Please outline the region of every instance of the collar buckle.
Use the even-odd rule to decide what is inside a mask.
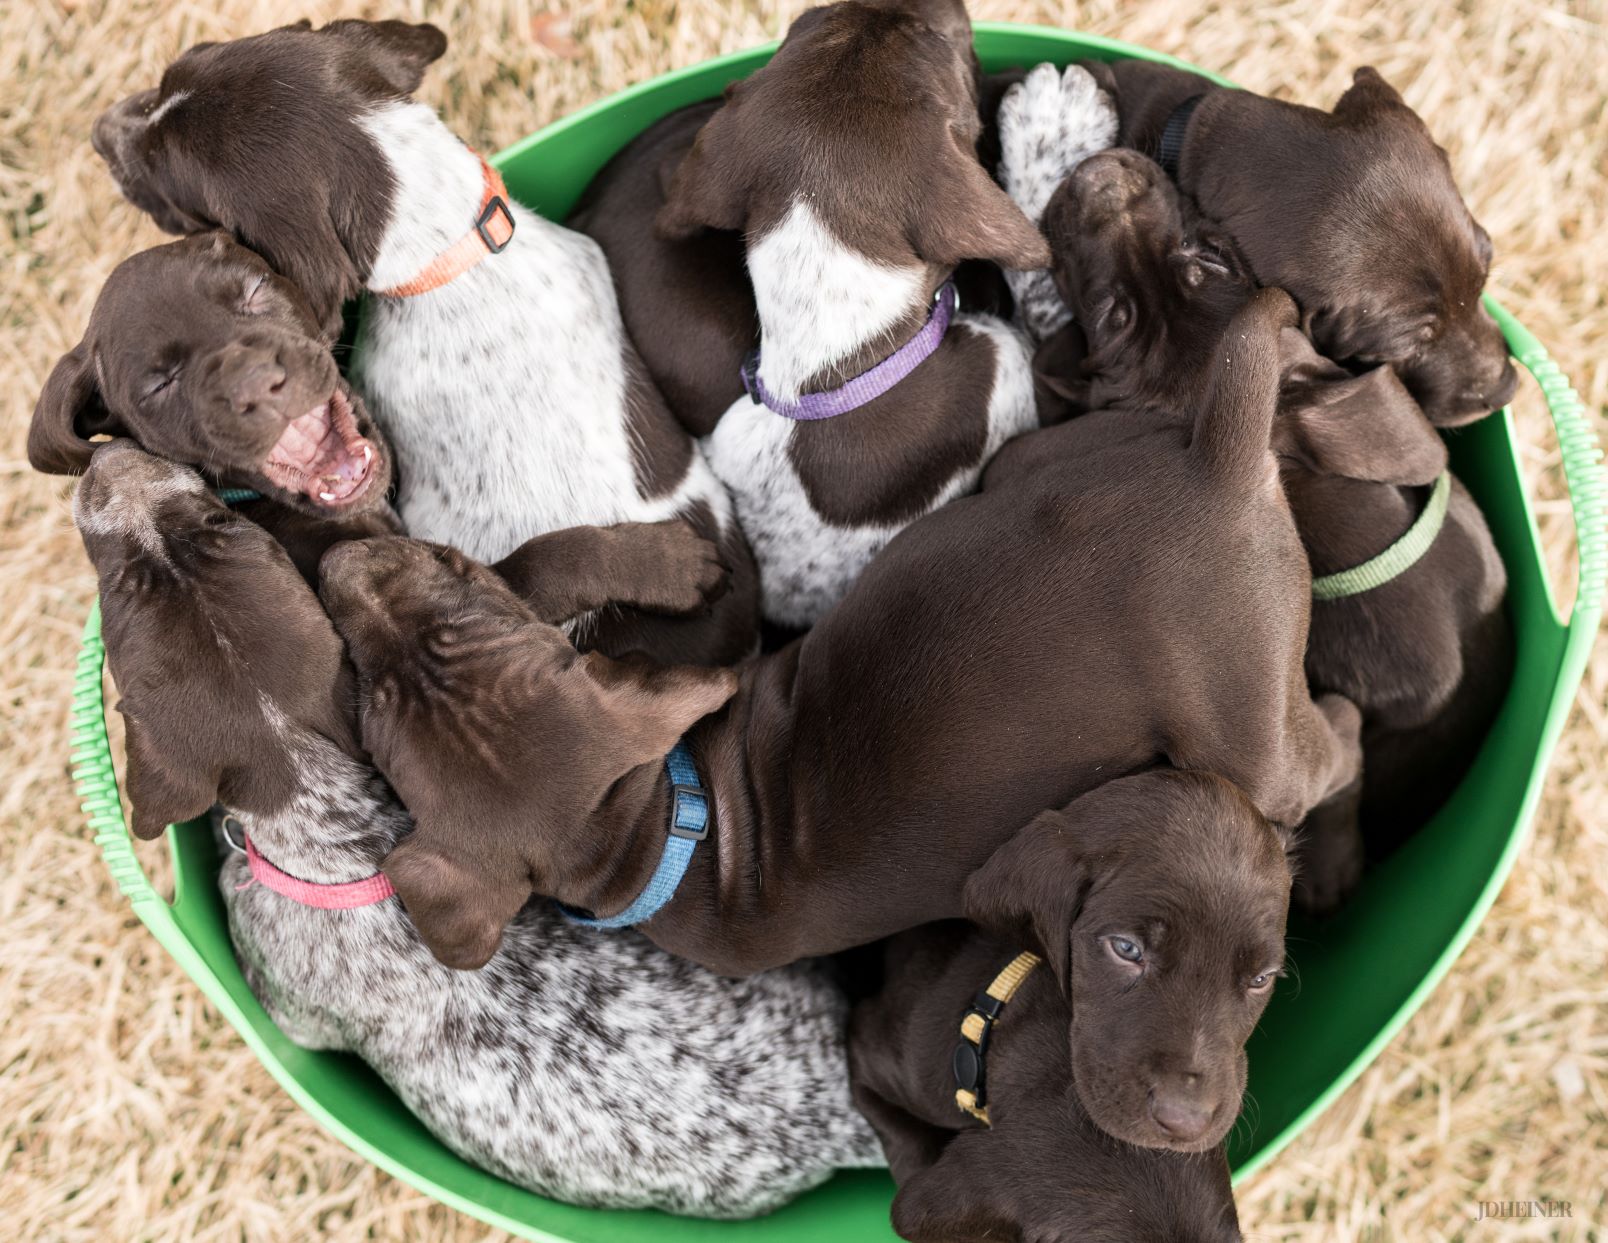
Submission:
[[[711,818],[708,791],[700,786],[674,783],[671,788],[672,796],[672,821],[669,831],[670,836],[697,842],[707,839]]]
[[[475,222],[475,229],[490,254],[499,254],[511,243],[515,230],[515,223],[508,205],[500,194],[494,194],[488,201]],[[488,226],[500,214],[507,229],[503,240],[499,243],[495,240]]]

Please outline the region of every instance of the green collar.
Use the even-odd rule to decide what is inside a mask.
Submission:
[[[1331,601],[1358,595],[1388,583],[1412,567],[1429,549],[1443,526],[1449,503],[1451,480],[1450,472],[1443,472],[1436,480],[1427,506],[1407,532],[1382,553],[1354,568],[1312,579],[1312,594],[1316,601]]]

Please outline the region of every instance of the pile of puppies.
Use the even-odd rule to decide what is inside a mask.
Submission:
[[[251,988],[292,1039],[362,1054],[447,1145],[508,1179],[571,1202],[733,1217],[767,1211],[841,1167],[888,1161],[900,1186],[893,1223],[908,1238],[1238,1238],[1222,1145],[1245,1089],[1245,1043],[1281,975],[1289,901],[1327,912],[1453,788],[1498,706],[1511,660],[1501,561],[1437,434],[1506,403],[1516,376],[1480,296],[1492,253],[1423,122],[1368,68],[1329,113],[1226,89],[1173,68],[1132,61],[980,77],[961,0],[847,0],[803,13],[766,69],[646,130],[600,173],[567,228],[535,216],[412,93],[446,41],[433,26],[349,20],[194,48],[97,122],[92,139],[128,199],[184,239],[125,260],[38,401],[28,451],[39,470],[82,474],[73,513],[99,577],[106,644],[128,729],[127,789],[138,836],[211,813],[234,941]],[[334,361],[343,304],[366,292],[350,378]]]

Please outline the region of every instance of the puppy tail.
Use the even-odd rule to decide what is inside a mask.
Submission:
[[[1280,332],[1298,322],[1295,304],[1288,294],[1276,288],[1257,291],[1230,323],[1222,341],[1204,406],[1197,417],[1192,444],[1203,471],[1231,486],[1251,487],[1263,477],[1272,477],[1271,438],[1280,389]]]

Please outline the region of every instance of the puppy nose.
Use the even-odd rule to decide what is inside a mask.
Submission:
[[[1508,405],[1515,396],[1518,385],[1518,375],[1511,359],[1505,361],[1497,380],[1485,389],[1484,396],[1489,407],[1494,410]]]
[[[1199,1140],[1209,1129],[1214,1111],[1196,1102],[1152,1090],[1150,1102],[1150,1112],[1154,1121],[1170,1138],[1187,1143]]]
[[[286,371],[273,354],[240,350],[229,354],[221,364],[219,377],[223,392],[232,410],[239,415],[251,415],[265,406],[272,406],[285,385]]]

